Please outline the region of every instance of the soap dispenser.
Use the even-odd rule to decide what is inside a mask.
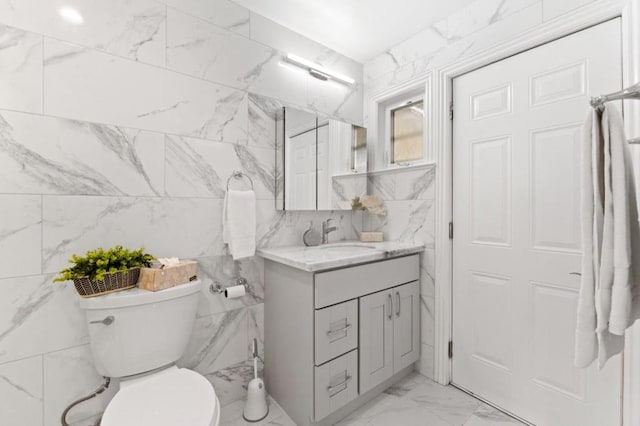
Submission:
[[[309,228],[304,232],[303,237],[303,241],[306,246],[319,246],[322,240],[320,233],[315,229],[313,225],[313,221],[310,221]]]

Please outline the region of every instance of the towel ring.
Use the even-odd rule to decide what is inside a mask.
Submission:
[[[227,181],[227,190],[229,190],[229,185],[232,178],[239,179],[243,179],[241,178],[246,177],[249,181],[251,185],[251,189],[253,190],[254,188],[253,181],[250,176],[249,176],[245,174],[241,171],[240,170],[236,170],[232,172]]]

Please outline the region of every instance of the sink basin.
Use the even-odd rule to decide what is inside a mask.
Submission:
[[[333,245],[328,245],[318,246],[318,249],[323,250],[340,251],[344,251],[355,252],[364,251],[379,250],[377,247],[357,244],[337,244]]]

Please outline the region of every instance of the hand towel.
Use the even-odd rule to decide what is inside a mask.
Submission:
[[[248,190],[230,190],[227,191],[224,203],[223,214],[223,242],[227,244],[230,253],[235,260],[253,256],[255,252],[256,245],[255,241],[256,235],[256,204],[254,191]]]

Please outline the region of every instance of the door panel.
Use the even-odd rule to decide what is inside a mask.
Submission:
[[[394,340],[393,344],[394,350],[394,374],[418,360],[420,351],[420,336],[419,301],[419,283],[416,281],[392,289],[394,302]]]
[[[391,290],[385,290],[360,298],[359,314],[360,336],[359,354],[360,358],[360,394],[364,393],[389,378],[393,375],[393,303]]]
[[[579,278],[569,273],[580,270],[581,255],[579,170],[582,124],[589,109],[589,96],[621,90],[621,38],[620,19],[615,19],[519,54],[456,78],[453,82],[454,109],[453,138],[453,219],[456,230],[453,241],[453,337],[454,341],[453,382],[487,400],[539,426],[616,426],[620,420],[620,359],[616,356],[601,372],[594,366],[584,371],[573,366],[574,334]]]

